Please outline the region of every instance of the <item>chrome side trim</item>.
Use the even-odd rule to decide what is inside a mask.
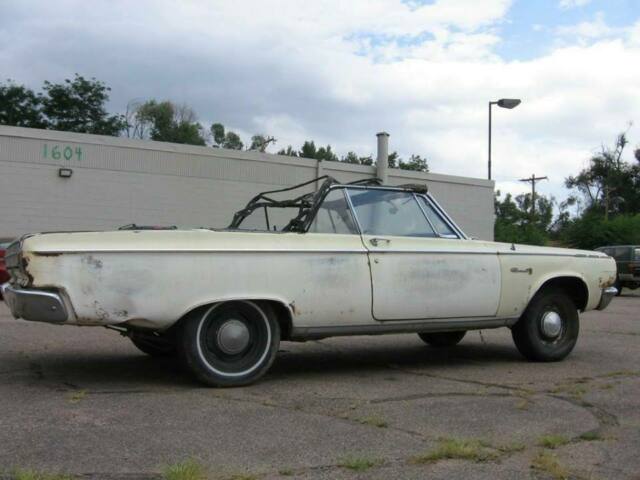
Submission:
[[[21,318],[27,320],[54,323],[64,323],[68,318],[67,308],[59,294],[52,292],[37,290],[31,290],[15,288],[8,283],[1,285],[4,300],[15,318]]]
[[[610,257],[604,256],[595,255],[575,254],[553,253],[548,253],[514,252],[498,251],[497,254],[500,255],[523,256],[540,256],[561,257],[584,258],[607,259]]]
[[[424,321],[400,322],[396,321],[362,325],[348,325],[313,327],[293,327],[291,334],[293,340],[307,340],[318,339],[336,336],[369,335],[452,331],[487,329],[492,328],[509,327],[517,322],[518,317],[493,318],[453,319],[443,319]]]
[[[616,288],[611,286],[603,289],[600,301],[597,307],[597,310],[604,310],[610,303],[614,296],[615,297],[618,292]]]
[[[441,215],[447,220],[449,224],[453,227],[454,231],[457,231],[461,238],[465,239],[469,239],[469,238],[444,209],[431,194],[432,193],[428,193],[425,195],[430,202]]]
[[[441,238],[441,236],[429,218],[424,208],[421,204],[417,196],[414,192],[413,196],[414,200],[418,205],[420,209],[428,224],[434,233],[435,238]]]

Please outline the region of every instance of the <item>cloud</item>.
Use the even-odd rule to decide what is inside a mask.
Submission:
[[[535,173],[551,177],[540,191],[563,196],[562,179],[580,169],[602,142],[611,142],[640,109],[640,22],[623,30],[609,30],[574,26],[555,32],[562,41],[548,54],[525,61],[505,61],[496,52],[511,2],[503,0],[486,0],[479,9],[475,0],[436,1],[428,4],[395,0],[321,0],[303,3],[292,0],[254,1],[139,1],[135,8],[125,1],[93,2],[25,0],[4,6],[0,23],[0,60],[4,74],[37,88],[45,79],[58,81],[77,73],[100,78],[112,87],[112,109],[122,111],[131,98],[166,98],[193,105],[203,123],[219,122],[248,136],[257,131],[277,137],[276,149],[313,139],[343,154],[352,149],[362,155],[375,153],[375,133],[384,129],[391,133],[391,148],[406,158],[413,152],[427,157],[433,172],[481,177],[486,177],[487,101],[505,97],[522,98],[523,104],[514,110],[494,109],[493,169],[500,188],[516,189],[517,180]],[[630,130],[632,143],[640,133]]]
[[[584,43],[595,40],[619,36],[624,36],[626,28],[614,28],[609,26],[605,21],[603,12],[598,12],[592,21],[585,21],[577,24],[560,26],[556,28],[556,35],[566,41]]]
[[[591,2],[591,0],[560,0],[559,5],[560,9],[568,9],[585,6]]]

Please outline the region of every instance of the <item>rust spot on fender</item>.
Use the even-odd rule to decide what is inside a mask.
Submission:
[[[101,260],[97,259],[92,255],[88,255],[82,258],[82,262],[96,269],[101,269],[103,265],[103,263]]]

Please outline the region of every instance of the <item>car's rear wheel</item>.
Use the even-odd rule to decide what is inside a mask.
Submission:
[[[189,369],[199,380],[208,385],[219,387],[246,385],[260,378],[269,368],[275,359],[280,339],[280,330],[278,322],[273,312],[267,305],[252,301],[231,301],[215,304],[203,309],[198,309],[187,316],[182,323],[179,345],[181,356]]]
[[[447,332],[425,333],[419,333],[418,336],[426,343],[431,346],[439,348],[451,347],[456,345],[463,339],[466,334],[466,331],[456,331],[454,332]]]
[[[143,333],[134,332],[129,337],[134,346],[136,346],[140,351],[153,357],[166,357],[173,356],[176,352],[176,346],[175,341],[152,333]]]
[[[579,330],[579,320],[578,311],[572,299],[562,290],[546,290],[536,294],[522,316],[512,328],[512,337],[520,353],[529,360],[547,362],[562,360],[572,351],[577,341]]]

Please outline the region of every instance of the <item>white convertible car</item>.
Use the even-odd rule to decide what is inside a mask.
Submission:
[[[470,240],[421,185],[388,187],[371,180],[345,184],[326,177],[291,188],[259,194],[238,212],[227,229],[155,230],[132,226],[125,230],[106,232],[45,233],[25,236],[6,249],[6,264],[12,280],[1,288],[15,318],[69,325],[88,325],[112,327],[130,338],[137,347],[151,355],[177,354],[200,380],[215,387],[248,384],[263,375],[273,362],[281,340],[301,341],[340,335],[417,333],[424,342],[437,347],[455,346],[468,330],[508,327],[520,352],[531,361],[560,361],[573,350],[579,331],[578,312],[605,308],[615,294],[616,265],[613,259],[599,252],[527,246]],[[304,193],[286,201],[274,198],[296,189]]]

